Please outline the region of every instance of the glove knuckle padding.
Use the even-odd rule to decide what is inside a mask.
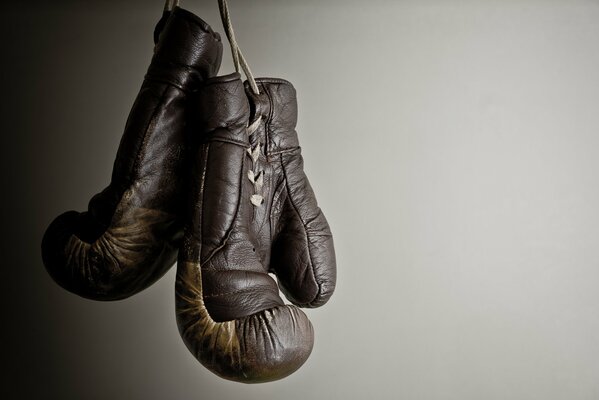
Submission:
[[[110,185],[91,199],[87,213],[68,212],[55,219],[47,230],[42,241],[42,256],[48,272],[63,287],[81,296],[99,300],[113,300],[127,297],[144,289],[161,277],[176,260],[177,250],[182,234],[182,223],[179,212],[183,195],[182,185],[188,160],[188,133],[186,127],[189,93],[219,69],[222,52],[220,38],[205,22],[187,11],[176,8],[169,17],[160,34],[148,72],[129,115],[114,164]]]
[[[224,378],[244,382],[262,382],[283,378],[304,364],[312,349],[314,337],[312,325],[304,313],[294,305],[285,305],[279,294],[279,285],[268,273],[274,271],[287,297],[298,305],[315,306],[323,303],[331,296],[335,283],[335,261],[331,233],[305,176],[294,127],[296,119],[295,91],[287,81],[258,79],[263,95],[254,96],[245,89],[237,74],[211,79],[198,94],[198,108],[204,139],[198,149],[191,182],[192,200],[177,270],[176,293],[177,321],[181,335],[191,352],[209,369]],[[253,132],[248,132],[248,125],[261,116],[262,121]]]

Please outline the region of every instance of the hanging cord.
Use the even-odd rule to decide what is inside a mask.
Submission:
[[[242,53],[236,40],[226,0],[219,0],[218,2],[223,26],[230,44],[235,70],[239,73],[241,68],[245,74],[248,82],[252,91],[255,95],[259,95],[260,92],[249,66]],[[254,194],[251,195],[249,200],[254,207],[260,207],[264,202],[264,198],[262,194],[262,190],[264,179],[264,171],[259,170],[259,159],[262,145],[259,140],[258,143],[247,148],[247,152],[251,159],[251,166],[247,176],[254,187]],[[256,132],[260,125],[263,117],[259,114],[246,128],[250,138]]]
[[[230,44],[234,65],[237,72],[240,72],[240,66],[244,73],[254,94],[261,94],[249,66],[242,53],[236,40],[229,12],[228,4],[226,0],[219,0],[218,2],[223,26]]]
[[[179,0],[166,0],[164,8],[164,12],[171,12],[175,7],[179,6]]]
[[[160,34],[166,25],[167,21],[171,14],[174,8],[179,5],[179,0],[166,0],[162,16],[161,18],[155,27],[154,32],[154,43],[156,44],[158,43]]]

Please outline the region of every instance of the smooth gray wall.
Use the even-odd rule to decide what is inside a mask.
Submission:
[[[307,311],[316,329],[316,345],[310,360],[296,374],[276,383],[248,386],[220,380],[195,361],[179,338],[174,319],[174,269],[157,284],[129,301],[97,304],[64,292],[49,279],[42,266],[39,247],[44,228],[56,215],[68,209],[84,209],[90,197],[107,184],[124,123],[151,56],[153,26],[162,9],[162,1],[53,1],[12,2],[2,6],[2,131],[3,305],[2,398],[103,399],[419,399],[431,400],[599,399],[599,23],[599,1],[342,1],[229,1],[239,41],[256,75],[288,78],[295,84],[300,101],[299,131],[308,175],[335,234],[339,270],[338,291],[324,308]],[[215,1],[181,1],[183,6],[201,15],[222,33]],[[232,72],[230,54],[226,51],[222,72]]]

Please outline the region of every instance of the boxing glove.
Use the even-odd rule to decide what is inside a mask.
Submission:
[[[305,175],[296,131],[297,109],[295,90],[289,82],[277,79],[256,79],[259,95],[242,83],[238,73],[211,79],[199,92],[197,114],[201,120],[198,128],[203,134],[192,172],[189,211],[177,268],[176,287],[176,314],[180,334],[192,354],[206,367],[223,378],[248,383],[271,381],[285,377],[299,368],[309,356],[313,346],[313,327],[304,313],[296,306],[315,307],[326,303],[335,289],[336,269],[333,241],[329,227]],[[285,295],[294,305],[286,305],[279,295],[279,287]]]
[[[64,288],[80,296],[96,300],[115,300],[128,297],[148,287],[165,273],[175,263],[182,234],[183,221],[180,215],[186,190],[183,186],[186,178],[190,137],[189,127],[187,123],[190,95],[197,90],[206,79],[216,74],[221,63],[222,45],[219,35],[205,22],[190,12],[177,7],[172,12],[168,12],[158,25],[154,36],[158,39],[152,60],[139,93],[130,112],[115,160],[110,185],[91,199],[87,212],[80,213],[73,211],[62,214],[51,223],[42,239],[42,256],[46,269],[54,280]]]

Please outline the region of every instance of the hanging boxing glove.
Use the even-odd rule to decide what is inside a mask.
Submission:
[[[283,378],[301,366],[310,354],[313,344],[313,328],[305,314],[295,306],[285,304],[279,296],[279,285],[268,273],[276,273],[280,287],[291,302],[304,307],[323,305],[333,293],[336,279],[335,257],[331,232],[303,170],[302,159],[296,132],[297,106],[294,88],[289,82],[277,79],[259,79],[244,88],[238,73],[228,76],[210,79],[201,90],[198,97],[203,141],[196,155],[197,160],[191,181],[192,200],[177,269],[176,290],[177,321],[181,335],[189,349],[203,365],[222,377],[241,382],[263,382]]]
[[[66,289],[83,297],[98,300],[115,300],[130,296],[149,286],[158,279],[174,264],[182,234],[182,221],[179,215],[185,198],[183,185],[190,140],[187,124],[189,99],[191,93],[197,90],[205,79],[216,74],[221,63],[222,47],[219,35],[213,31],[209,25],[193,14],[177,7],[170,11],[173,1],[168,0],[165,15],[157,27],[154,37],[159,38],[145,79],[128,118],[115,161],[110,185],[91,199],[87,212],[80,213],[73,211],[62,214],[51,223],[42,240],[42,256],[46,268],[55,281]]]

